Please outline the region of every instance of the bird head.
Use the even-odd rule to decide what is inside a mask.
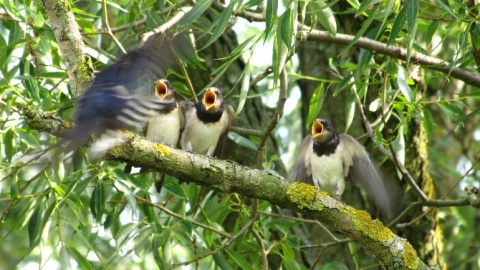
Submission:
[[[159,99],[164,100],[173,100],[175,99],[174,94],[174,89],[172,85],[169,80],[163,79],[159,79],[155,84],[155,94]]]
[[[322,143],[328,141],[332,138],[336,136],[336,133],[333,124],[327,120],[318,118],[316,119],[315,119],[312,125],[312,135],[315,141],[319,143]]]
[[[221,107],[223,103],[223,95],[221,91],[217,88],[215,87],[211,87],[206,90],[206,91],[203,97],[202,103],[206,110],[206,111],[210,112],[214,112],[218,111]]]

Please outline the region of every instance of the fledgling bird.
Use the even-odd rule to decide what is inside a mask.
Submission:
[[[229,104],[224,104],[224,100],[222,92],[217,87],[210,87],[205,92],[201,101],[197,102],[186,114],[186,121],[185,128],[182,134],[181,142],[181,146],[183,150],[209,156],[213,156],[221,138],[226,135],[229,127],[234,116],[234,109]]]
[[[161,100],[173,101],[172,103],[166,106],[165,110],[149,117],[145,131],[146,138],[154,142],[160,143],[175,148],[177,145],[185,123],[185,107],[184,103],[177,103],[175,99],[175,90],[170,81],[162,79],[155,82],[155,97]],[[165,174],[156,171],[155,176],[155,187],[158,193],[160,193],[165,176]]]
[[[371,160],[369,155],[361,144],[348,134],[337,134],[332,123],[324,119],[315,119],[312,126],[311,135],[308,135],[303,141],[300,149],[299,158],[295,166],[291,177],[292,181],[297,181],[313,183],[317,188],[328,193],[333,197],[340,201],[345,188],[345,180],[350,179],[359,183],[376,206],[388,220],[393,215],[392,200],[389,196],[390,192],[387,190],[387,186],[378,169]]]
[[[75,127],[67,139],[65,151],[72,150],[87,141],[91,134],[99,135],[106,134],[114,134],[116,129],[130,129],[135,126],[142,126],[153,111],[163,111],[174,102],[167,100],[160,100],[151,94],[153,82],[159,78],[164,77],[168,69],[176,68],[178,64],[173,48],[181,40],[177,40],[180,35],[172,39],[163,38],[149,40],[145,45],[126,54],[116,63],[107,67],[97,74],[92,84],[77,100],[73,116]]]

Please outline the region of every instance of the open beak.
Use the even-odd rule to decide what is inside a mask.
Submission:
[[[317,138],[323,134],[323,130],[324,130],[322,123],[319,120],[315,119],[312,126],[312,134],[313,138]]]
[[[167,85],[165,83],[161,81],[157,81],[156,85],[155,86],[155,93],[158,98],[163,100],[167,94],[168,90],[167,89]]]
[[[214,91],[209,88],[204,95],[203,103],[206,109],[208,110],[214,106],[216,101],[217,96]]]

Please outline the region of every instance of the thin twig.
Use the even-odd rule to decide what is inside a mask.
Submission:
[[[107,2],[106,0],[102,0],[103,16],[103,22],[106,29],[107,33],[112,39],[118,47],[119,47],[123,54],[126,54],[126,50],[123,47],[121,43],[120,43],[112,32],[108,22],[108,15],[107,6]]]
[[[168,21],[151,31],[149,32],[144,33],[141,38],[142,42],[143,43],[147,41],[151,36],[156,35],[158,36],[163,34],[168,30],[178,23],[186,14],[189,10],[190,11],[191,7],[185,7],[178,10],[180,11],[176,14]]]

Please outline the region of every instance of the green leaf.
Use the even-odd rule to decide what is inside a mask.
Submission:
[[[154,29],[163,23],[163,21],[161,17],[155,12],[151,10],[146,10],[145,12],[146,22],[148,26],[150,29]]]
[[[78,251],[74,248],[70,246],[66,247],[68,248],[69,253],[73,256],[80,267],[78,268],[88,270],[94,269],[93,267],[87,259]]]
[[[293,39],[294,25],[294,17],[293,15],[294,13],[291,8],[287,8],[283,15],[282,16],[280,22],[280,31],[281,37],[285,45],[289,48],[291,47],[292,39]]]
[[[407,20],[408,33],[412,34],[416,23],[417,17],[418,12],[419,0],[408,0],[406,4]]]
[[[266,17],[265,24],[266,22],[265,37],[265,41],[266,41],[270,34],[273,28],[277,16],[278,4],[278,0],[267,0],[266,7]]]
[[[105,191],[105,187],[104,183],[100,179],[92,192],[90,203],[90,205],[91,211],[97,222],[97,223],[101,224],[102,222],[102,218],[105,211],[105,204],[106,200]]]
[[[315,90],[310,100],[309,109],[307,120],[307,128],[308,130],[311,126],[315,118],[316,118],[320,111],[322,107],[324,101],[325,95],[325,90],[324,85],[322,82]]]
[[[310,2],[311,7],[312,11],[316,16],[317,21],[333,36],[335,36],[337,31],[337,27],[335,17],[332,10],[331,9],[325,2],[321,1],[316,1],[314,2]]]
[[[442,111],[446,113],[449,119],[453,121],[460,121],[463,117],[463,112],[456,106],[447,102],[437,102],[438,106],[440,107]]]
[[[356,244],[353,242],[349,242],[348,244],[349,250],[354,262],[356,269],[359,269],[360,261],[360,259],[358,255],[358,252]]]
[[[422,108],[423,120],[423,126],[425,130],[428,141],[432,140],[431,139],[431,136],[434,125],[434,121],[432,116],[429,110],[425,107]]]
[[[154,259],[159,269],[164,269],[165,267],[162,259],[163,257],[164,256],[160,255],[159,250],[161,248],[160,241],[158,236],[154,236],[152,240],[152,251]]]
[[[40,203],[30,218],[28,222],[28,227],[29,246],[31,250],[34,246],[35,246],[41,235],[42,222],[42,218],[41,214],[43,213],[44,206],[43,208],[43,203],[39,200]]]
[[[22,128],[18,128],[16,129],[17,133],[23,142],[30,148],[38,150],[42,150],[42,148],[35,137],[31,134],[31,131]]]
[[[323,265],[318,269],[321,270],[349,270],[349,269],[345,264],[337,262],[331,262]]]
[[[363,36],[367,29],[369,29],[372,22],[376,17],[378,13],[382,8],[382,5],[377,5],[377,7],[367,19],[363,24],[362,22],[362,26],[360,29],[356,34],[354,38],[343,50],[343,52],[347,51],[356,43],[359,38]]]
[[[426,45],[429,46],[430,46],[433,36],[437,29],[439,24],[439,21],[433,20],[429,25],[426,32]]]
[[[41,101],[40,99],[39,88],[37,82],[33,77],[29,76],[25,82],[26,89],[31,98],[38,103],[42,102]]]
[[[178,181],[171,177],[170,177],[167,175],[162,187],[169,192],[175,196],[182,199],[188,199],[188,198],[185,192],[182,187],[178,184]]]
[[[181,32],[186,29],[190,27],[191,25],[195,20],[196,19],[202,15],[211,4],[213,0],[201,0],[179,21],[178,26],[178,32]]]
[[[139,211],[138,210],[137,203],[134,195],[128,184],[122,179],[116,179],[115,184],[115,186],[119,191],[123,192],[129,202],[130,207],[132,208],[132,211],[134,214]]]
[[[274,40],[273,59],[272,63],[273,61],[274,79],[273,77],[274,83],[274,87],[276,88],[278,84],[278,81],[280,73],[284,66],[288,55],[288,49],[287,47],[281,39],[281,35],[280,30],[278,27],[277,29]]]
[[[403,125],[401,122],[399,125],[398,135],[397,137],[392,143],[393,148],[396,154],[396,156],[400,164],[405,165],[405,140],[403,132]]]
[[[252,267],[252,265],[248,262],[246,261],[244,257],[240,255],[237,251],[234,251],[228,248],[225,249],[225,250],[228,254],[230,258],[231,258],[235,261],[236,265],[240,266],[241,269],[251,269]]]
[[[369,7],[372,0],[366,0],[362,1],[360,6],[356,12],[355,13],[355,17],[358,17],[359,16]]]
[[[394,21],[390,35],[388,40],[387,45],[391,45],[395,40],[399,34],[402,30],[405,24],[406,18],[405,14],[406,12],[406,6],[404,6],[400,12],[397,15]]]
[[[401,92],[409,103],[413,103],[414,101],[414,96],[412,91],[407,83],[406,84],[407,78],[407,74],[405,68],[402,67],[404,66],[398,66],[398,72],[397,79],[397,83]]]
[[[227,137],[228,135],[228,138],[237,144],[251,150],[256,151],[257,149],[257,145],[248,139],[235,132],[229,131]]]
[[[239,99],[237,107],[235,114],[235,116],[239,115],[241,111],[242,111],[246,101],[249,89],[250,89],[250,58],[249,60],[246,64],[244,69],[242,73],[242,82],[241,86]]]
[[[228,263],[228,262],[225,258],[221,253],[215,253],[213,256],[213,258],[215,262],[217,267],[215,268],[219,269],[226,270],[231,270],[232,268]]]
[[[187,36],[183,34],[178,34],[173,41],[172,47],[175,54],[178,57],[184,61],[188,64],[193,66],[194,67],[199,67],[203,69],[204,68],[203,64],[200,63],[198,59],[195,47],[192,44],[191,40]]]
[[[345,111],[346,121],[345,132],[347,132],[353,121],[355,114],[355,104],[356,99],[353,93],[351,93],[345,105]]]
[[[455,13],[450,7],[448,0],[436,0],[436,1],[444,11],[445,11],[451,16],[455,19],[458,19],[457,15]]]
[[[289,261],[291,261],[295,259],[295,254],[293,250],[290,246],[289,243],[283,242],[282,243],[282,253],[285,259]]]
[[[203,48],[207,47],[217,40],[224,32],[231,18],[233,10],[233,8],[236,3],[235,1],[232,1],[216,20],[212,24],[216,25],[215,30],[214,30],[212,35]]]
[[[12,158],[15,153],[14,144],[13,137],[14,139],[14,132],[10,129],[9,129],[4,133],[3,137],[3,141],[5,157],[7,162],[10,162]]]

